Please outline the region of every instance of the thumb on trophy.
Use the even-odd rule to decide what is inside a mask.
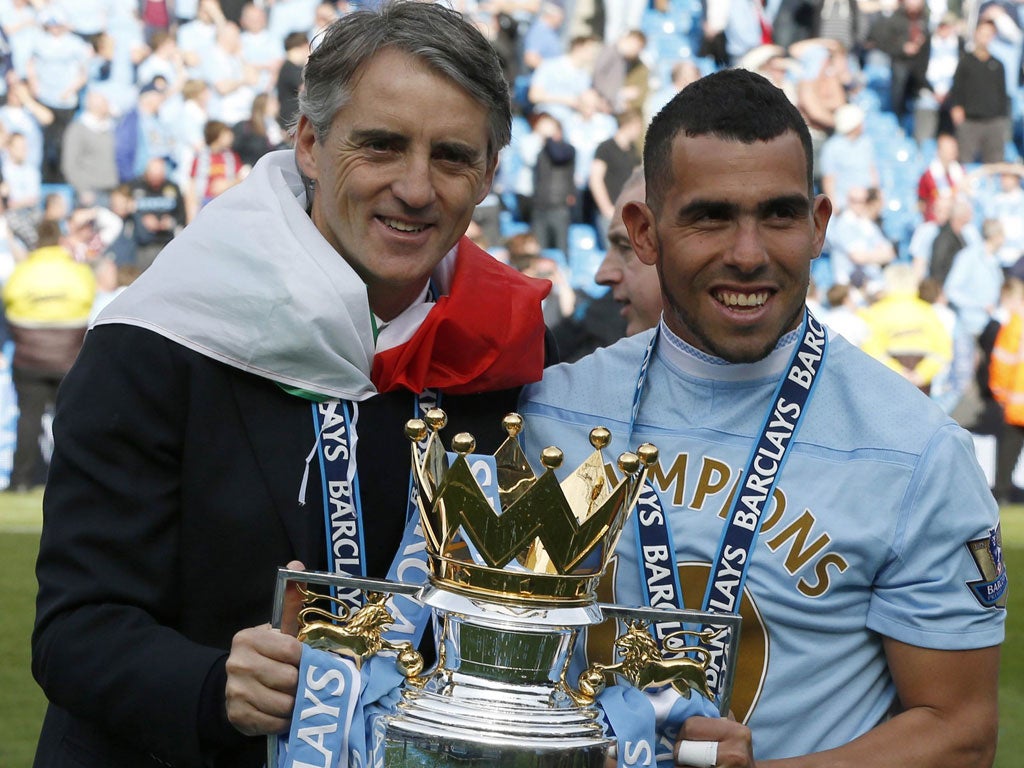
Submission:
[[[281,623],[281,631],[293,637],[298,634],[299,626],[299,613],[303,606],[303,596],[302,592],[306,587],[306,583],[296,582],[288,582],[285,590]],[[289,562],[286,567],[288,570],[305,571],[305,565],[301,561],[295,560]]]

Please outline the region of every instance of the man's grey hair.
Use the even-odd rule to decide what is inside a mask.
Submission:
[[[351,87],[365,65],[379,52],[386,49],[397,50],[418,58],[465,90],[489,111],[489,157],[492,161],[511,138],[511,108],[509,88],[496,52],[480,31],[455,11],[442,5],[411,0],[394,0],[375,10],[355,11],[332,23],[314,43],[314,48],[304,68],[302,89],[299,96],[299,113],[309,120],[319,141],[324,140],[339,109],[343,108],[351,97]]]

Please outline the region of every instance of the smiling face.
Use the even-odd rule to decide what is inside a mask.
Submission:
[[[319,231],[366,283],[371,307],[380,318],[390,320],[417,298],[437,264],[465,232],[476,205],[488,194],[496,163],[488,154],[488,109],[462,89],[412,56],[387,48],[370,59],[352,85],[351,98],[336,114],[327,133],[320,142],[310,121],[303,115],[296,132],[296,155],[302,172],[316,183],[311,216]]]
[[[656,264],[662,281],[666,324],[677,336],[698,349],[732,362],[755,362],[770,353],[780,338],[801,323],[812,259],[819,255],[832,206],[825,196],[809,197],[804,147],[795,132],[787,132],[775,139],[748,144],[707,135],[694,137],[678,134],[672,144],[672,179],[656,212],[637,202],[625,207],[624,218],[637,254],[646,264]]]

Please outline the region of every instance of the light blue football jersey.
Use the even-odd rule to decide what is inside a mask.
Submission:
[[[882,636],[930,649],[972,649],[1000,644],[1004,631],[1005,581],[998,530],[998,509],[975,457],[971,437],[916,388],[833,333],[827,355],[753,548],[742,598],[743,627],[733,698],[733,714],[753,728],[756,759],[782,758],[829,749],[854,739],[886,718],[895,704],[895,690],[884,659]],[[638,374],[652,331],[623,340],[576,363],[552,367],[523,393],[524,448],[536,468],[541,448],[557,444],[566,454],[560,475],[580,464],[592,450],[586,437],[591,428],[602,424],[613,432],[606,462],[643,442],[654,443],[661,455],[650,478],[669,520],[686,607],[699,609],[733,495],[794,349],[785,343],[758,364],[727,364],[701,356],[661,326],[632,435],[627,435]],[[601,598],[625,605],[643,605],[635,514],[623,533],[605,580],[610,585]],[[587,647],[592,658],[606,653],[610,631],[592,632]]]

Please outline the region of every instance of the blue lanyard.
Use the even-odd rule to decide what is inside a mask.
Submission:
[[[358,403],[332,400],[311,405],[318,440],[317,451],[321,470],[328,571],[341,575],[366,577],[363,516],[356,456],[358,437]],[[402,541],[388,572],[388,579],[405,583],[425,583],[429,575],[425,539],[420,523],[413,476],[410,468],[405,525]],[[430,609],[403,595],[394,595],[389,606],[395,621],[386,636],[397,641],[408,639],[416,646],[429,618]],[[332,588],[332,595],[352,610],[357,610],[363,603],[363,592],[354,588],[343,593]],[[428,390],[415,398],[413,414],[416,418],[439,402],[440,395]]]
[[[803,416],[827,350],[827,331],[807,309],[797,345],[773,396],[772,404],[762,426],[759,437],[748,459],[742,485],[734,496],[720,542],[702,605],[703,611],[736,612],[751,560],[751,553],[759,531],[767,501],[771,498]],[[641,585],[648,605],[668,605],[684,608],[670,527],[656,491],[646,484],[637,506],[637,544],[641,558]],[[631,441],[653,351],[659,337],[660,329],[652,337],[647,347],[635,389],[629,429]],[[654,626],[655,636],[660,639],[680,628],[677,623]]]

